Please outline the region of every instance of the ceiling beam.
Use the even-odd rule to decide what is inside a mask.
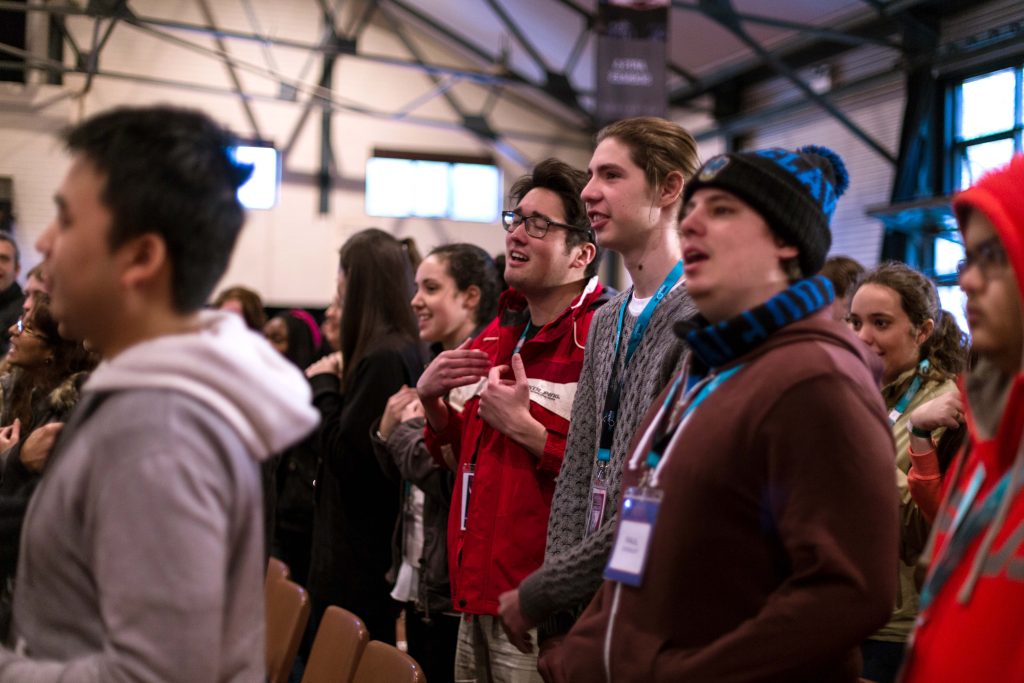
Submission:
[[[234,98],[238,96],[236,92],[227,88],[121,72],[98,69],[95,77],[129,81],[151,85]],[[66,74],[85,74],[84,69],[74,66],[67,66],[53,60],[45,59],[12,45],[0,43],[0,52],[20,57],[26,61],[4,65],[10,68],[25,70],[36,69]],[[535,132],[508,129],[501,134],[506,138],[546,146],[561,146],[587,150],[592,149],[592,142],[586,133],[577,138],[569,137],[563,134],[540,134]],[[319,103],[337,112],[348,113],[389,121],[395,121],[394,113],[353,103],[345,102],[320,95]],[[401,121],[421,126],[449,130],[462,130],[463,123],[420,116],[405,116]],[[274,96],[248,92],[243,95],[249,100],[281,103],[280,99]]]
[[[892,165],[896,165],[896,156],[856,124],[833,104],[814,90],[792,69],[779,58],[768,51],[745,31],[737,14],[733,10],[731,0],[701,0],[705,13],[729,31],[805,95],[809,99],[829,114],[856,137]]]
[[[536,65],[546,73],[550,73],[550,68],[543,56],[527,37],[501,4],[496,0],[485,0],[485,1],[509,32],[530,56]]]
[[[802,34],[808,35],[846,45],[857,47],[871,44],[894,49],[899,49],[899,43],[891,40],[830,29],[825,27],[741,12],[734,12],[734,16],[744,23],[750,23],[798,31]],[[672,8],[701,13],[706,13],[705,2],[687,2],[683,0],[672,0]]]
[[[237,94],[244,113],[249,123],[252,133],[260,140],[264,139],[261,129],[249,101],[245,98],[242,84],[232,58],[229,54],[226,43],[221,36],[214,35],[215,44],[219,52],[223,54],[222,62]],[[195,0],[212,34],[216,32],[216,23],[208,0]],[[267,65],[276,71],[272,61]]]
[[[501,73],[506,76],[506,82],[530,86],[543,92],[553,99],[585,119],[592,128],[594,124],[593,115],[580,104],[578,94],[574,89],[564,87],[568,79],[551,78],[551,72],[547,71],[548,79],[540,85],[507,65],[501,65]],[[466,51],[484,63],[495,64],[499,58],[458,34],[434,18],[424,13],[403,0],[384,0],[385,4],[398,8],[440,35],[457,47]]]
[[[730,67],[721,68],[691,84],[672,90],[669,97],[672,106],[681,106],[696,98],[710,93],[726,83],[734,82],[743,87],[777,76],[777,71],[759,57]],[[850,50],[853,46],[803,36],[787,41],[785,47],[768,52],[775,58],[781,60],[793,69],[797,69],[833,58]],[[895,17],[887,16],[874,16],[844,28],[844,33],[878,37],[897,35],[901,29],[900,23]],[[915,0],[919,4],[930,0]]]
[[[449,79],[449,84],[443,84],[437,76],[429,76],[435,86],[435,92],[429,95],[440,94],[445,98],[453,112],[461,119],[464,129],[480,141],[507,156],[520,166],[527,167],[532,165],[522,154],[511,145],[502,140],[502,136],[493,128],[484,112],[473,115],[468,115],[453,93],[449,92],[449,88],[454,84],[454,80]],[[418,49],[390,12],[382,7],[382,11],[392,25],[392,30],[403,44],[414,59],[421,60],[422,56]]]
[[[353,58],[396,67],[426,70],[432,73],[448,74],[485,85],[492,85],[498,82],[505,84],[531,84],[526,78],[511,74],[497,74],[486,71],[460,68],[436,64],[422,64],[389,56],[355,51],[354,44],[343,37],[342,41],[329,41],[326,45],[276,37],[270,37],[251,32],[220,28],[213,28],[188,22],[136,15],[130,15],[130,19],[121,17],[125,22],[137,27],[161,28],[261,43],[324,54],[345,55]],[[7,0],[0,0],[0,10],[10,10],[30,12],[40,12],[61,16],[95,17],[96,15],[75,7],[51,5],[28,5]]]

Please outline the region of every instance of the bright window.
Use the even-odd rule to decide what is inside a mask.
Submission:
[[[953,315],[962,330],[969,333],[965,313],[965,296],[957,284],[956,268],[960,260],[964,258],[964,249],[958,232],[947,232],[936,236],[934,240],[934,270],[941,307]]]
[[[269,209],[274,207],[277,202],[281,173],[279,152],[271,146],[242,144],[231,149],[236,161],[253,165],[253,170],[249,179],[238,190],[238,200],[246,209]]]
[[[366,166],[365,211],[370,216],[443,218],[460,221],[483,222],[496,222],[501,208],[502,188],[500,170],[491,164],[376,156],[369,159]]]
[[[987,171],[1001,166],[1008,162],[1014,153],[1019,153],[1022,148],[1022,81],[1024,77],[1020,66],[982,74],[965,80],[955,86],[953,94],[953,138],[952,142],[953,164],[953,190],[968,188]]]

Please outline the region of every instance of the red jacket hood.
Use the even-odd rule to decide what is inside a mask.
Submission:
[[[981,211],[989,219],[999,236],[1015,274],[1021,301],[1024,301],[1024,155],[1017,155],[1006,167],[986,174],[975,185],[956,196],[952,203],[962,231],[971,209]],[[973,440],[985,440],[996,437],[1002,442],[1015,445],[1019,443],[1024,425],[1024,374],[1020,370],[1012,376],[1000,371],[982,358],[963,380],[963,390],[968,405],[967,416],[969,431]]]

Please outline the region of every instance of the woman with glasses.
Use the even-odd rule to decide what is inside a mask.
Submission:
[[[881,683],[894,680],[918,609],[918,593],[914,579],[915,568],[930,530],[930,523],[911,497],[907,478],[913,452],[908,450],[911,434],[921,434],[921,427],[909,417],[919,408],[936,397],[957,395],[955,376],[965,368],[968,350],[967,338],[957,325],[952,315],[939,307],[936,289],[931,280],[903,263],[884,263],[863,277],[853,290],[848,321],[852,329],[880,358],[883,364],[882,389],[896,446],[896,475],[900,501],[901,540],[896,608],[889,623],[863,645],[864,667],[862,677]],[[924,436],[937,439],[942,435],[940,430],[928,430]]]
[[[49,449],[41,433],[29,443],[35,431],[54,423],[63,423],[77,402],[80,388],[96,361],[81,343],[60,337],[57,323],[50,311],[48,296],[38,293],[32,309],[9,329],[11,344],[7,360],[11,370],[0,378],[0,444],[3,468],[0,480],[0,630],[5,638],[9,625],[10,610],[22,523],[29,500],[44,470]]]

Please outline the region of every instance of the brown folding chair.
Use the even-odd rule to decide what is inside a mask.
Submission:
[[[290,578],[290,571],[287,565],[282,561],[274,557],[269,557],[265,580],[265,591],[269,591],[272,583],[277,580]]]
[[[356,668],[369,639],[369,634],[362,621],[355,614],[336,606],[328,606],[317,630],[301,683],[352,683]]]
[[[286,683],[295,658],[309,617],[310,607],[308,595],[302,587],[286,579],[281,579],[273,582],[267,587],[266,600],[266,659],[268,679],[270,683]]]
[[[367,646],[359,662],[353,683],[425,683],[426,679],[421,669],[415,660],[395,647],[379,641],[371,641]]]

